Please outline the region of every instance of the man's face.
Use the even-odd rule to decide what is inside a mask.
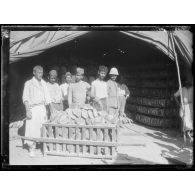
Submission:
[[[106,72],[102,71],[100,71],[99,74],[99,79],[102,80],[105,78],[106,74]]]
[[[56,82],[56,76],[54,75],[50,75],[49,78],[49,82],[53,84]]]
[[[36,69],[33,73],[36,79],[40,81],[42,79],[43,75],[43,70],[39,69]]]
[[[126,82],[124,77],[121,77],[120,80],[120,84],[125,84]]]
[[[72,79],[71,76],[67,76],[66,78],[66,82],[69,83],[70,83]]]
[[[114,81],[116,80],[117,76],[118,75],[110,75],[111,80]]]
[[[82,80],[83,76],[84,75],[76,74],[76,80],[75,78],[76,82],[80,82],[78,81]]]

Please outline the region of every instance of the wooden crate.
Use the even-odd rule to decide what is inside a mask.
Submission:
[[[53,155],[72,156],[79,157],[94,158],[113,159],[116,155],[117,146],[118,140],[118,129],[116,125],[102,126],[94,126],[85,125],[81,126],[75,125],[67,125],[53,124],[47,123],[43,124],[42,133],[43,151],[44,156],[48,154]]]

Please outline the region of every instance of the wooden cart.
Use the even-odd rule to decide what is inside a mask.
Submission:
[[[117,125],[109,125],[101,126],[97,125],[93,126],[85,125],[66,125],[46,123],[43,126],[41,134],[42,134],[41,138],[39,141],[43,142],[43,155],[57,155],[68,156],[81,157],[92,158],[113,159],[116,155],[117,151],[118,135],[118,130]]]

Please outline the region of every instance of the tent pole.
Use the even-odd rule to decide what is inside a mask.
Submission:
[[[181,96],[180,100],[181,98],[181,104],[183,112],[184,112],[184,108],[183,97],[182,91],[181,80],[180,70],[178,61],[177,54],[175,50],[175,46],[173,38],[173,33],[170,33],[171,37],[172,47],[173,45],[173,50],[175,58],[177,70],[178,76],[179,86],[180,98]],[[184,126],[183,124],[182,131],[183,133],[184,131]],[[184,114],[183,115],[184,117]]]

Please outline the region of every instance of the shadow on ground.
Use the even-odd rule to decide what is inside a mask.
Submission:
[[[120,130],[120,141],[125,142],[130,144],[128,149],[123,147],[119,147],[119,153],[127,155],[125,156],[120,154],[117,158],[116,163],[120,162],[127,161],[138,164],[190,164],[192,161],[192,151],[193,153],[192,146],[190,149],[189,145],[185,144],[184,140],[179,131],[171,130],[156,129],[145,127],[135,124],[133,124],[127,128]],[[145,144],[145,147],[135,147],[130,143],[141,144],[139,143]],[[124,160],[119,160],[122,158]]]
[[[135,158],[137,157],[130,156],[126,154],[124,154],[118,153],[116,158],[114,162],[112,163],[115,164],[124,164],[122,165],[126,164],[130,164],[134,165],[132,164],[139,165],[146,165],[151,164],[151,165],[155,164],[154,162],[145,160],[140,158]]]

